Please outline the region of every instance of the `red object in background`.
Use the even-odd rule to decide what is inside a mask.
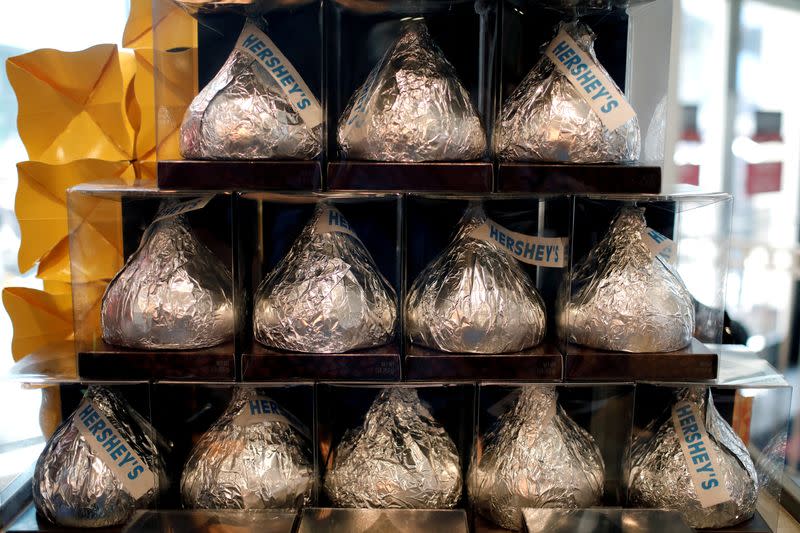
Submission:
[[[700,169],[699,165],[688,164],[686,165],[681,165],[678,170],[678,179],[679,183],[692,185],[699,186],[699,181]]]
[[[737,391],[734,398],[734,407],[732,421],[732,427],[735,433],[741,438],[746,446],[750,440],[750,432],[752,413],[752,408],[753,398],[743,396],[740,391]]]
[[[781,191],[782,162],[769,162],[763,163],[747,164],[746,191],[748,195],[754,195],[759,193],[776,192]]]

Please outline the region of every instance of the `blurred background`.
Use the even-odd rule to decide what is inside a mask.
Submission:
[[[736,339],[776,366],[795,387],[799,384],[798,359],[800,352],[800,263],[798,259],[800,184],[800,70],[794,57],[795,34],[800,26],[800,3],[796,0],[675,0],[677,8],[674,23],[673,71],[675,79],[670,122],[677,125],[667,148],[667,181],[701,186],[704,190],[734,193],[730,267],[727,285],[727,313],[738,325]],[[4,4],[4,16],[0,18],[0,60],[39,48],[77,51],[99,43],[120,43],[129,8],[128,0],[42,0]],[[17,177],[15,164],[28,158],[16,132],[16,100],[4,72],[0,79],[0,270],[3,286],[41,287],[33,272],[18,272],[16,259],[20,233],[13,214]],[[13,414],[4,413],[4,423],[0,428],[0,488],[34,460],[44,443],[37,415],[42,396],[35,391],[26,394],[12,387],[0,387],[0,403],[14,407]],[[791,482],[789,505],[800,500],[800,423],[792,423],[787,454]],[[14,362],[8,352],[12,332],[7,313],[0,311],[0,373]],[[797,416],[800,403],[795,399],[792,413]],[[800,516],[800,505],[792,514]]]

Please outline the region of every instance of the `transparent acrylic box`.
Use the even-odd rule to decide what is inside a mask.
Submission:
[[[555,309],[556,290],[565,274],[567,262],[551,264],[541,261],[536,264],[530,264],[513,258],[533,283],[544,302],[547,321],[547,333],[542,343],[515,353],[481,354],[462,352],[447,352],[411,342],[411,334],[408,330],[408,309],[409,291],[421,272],[447,249],[458,231],[460,220],[470,206],[482,204],[487,218],[501,227],[500,233],[515,232],[528,236],[553,239],[562,238],[564,244],[569,234],[571,207],[571,198],[564,196],[508,195],[498,194],[476,196],[427,193],[406,195],[405,223],[404,312],[406,327],[404,340],[406,375],[408,379],[430,380],[549,380],[560,381],[562,377],[562,360],[555,334]],[[497,235],[492,243],[505,250]],[[448,311],[442,310],[442,321]],[[547,259],[543,250],[540,259]],[[532,259],[539,256],[529,254]]]
[[[191,101],[212,80],[236,46],[247,19],[257,20],[262,30],[292,65],[323,110],[325,109],[322,87],[323,69],[323,52],[322,3],[309,0],[294,2],[254,0],[203,6],[181,15],[183,22],[195,29],[194,49],[174,46],[170,26],[156,25],[154,29],[155,67],[155,94],[157,117],[157,134],[159,139],[169,138],[171,142],[158,144],[158,180],[162,187],[185,189],[313,190],[321,188],[321,163],[323,159],[325,138],[324,111],[321,117],[319,154],[312,159],[240,159],[212,159],[194,160],[184,159],[178,148],[181,124]],[[176,8],[170,0],[156,0],[153,4],[153,20],[159,20]]]
[[[575,197],[570,242],[570,266],[562,286],[564,308],[573,310],[562,314],[558,335],[565,358],[565,379],[589,381],[602,380],[681,380],[691,381],[716,378],[718,356],[704,344],[721,342],[732,198],[725,193],[699,194],[688,192],[662,195],[588,195]],[[654,321],[637,324],[632,317],[638,300],[642,307],[659,293],[664,285],[648,284],[652,277],[643,282],[641,265],[649,264],[630,257],[642,257],[643,244],[653,260],[653,272],[673,280],[660,265],[665,265],[682,280],[694,305],[679,306],[693,309],[694,321],[689,345],[669,352],[651,348],[659,338],[651,333]],[[618,247],[582,272],[582,265],[601,241],[609,235],[613,219],[622,208],[643,209],[645,229],[640,243],[633,244],[625,238]],[[681,301],[676,297],[657,310],[665,317],[677,313],[666,306]],[[634,216],[625,216],[625,228],[639,228]],[[608,278],[593,277],[598,268],[605,268]],[[630,346],[631,351],[599,348],[605,346]],[[579,336],[586,337],[594,346],[578,344]],[[678,332],[677,321],[669,323],[676,329],[667,332]],[[620,255],[637,250],[639,255]],[[678,287],[676,281],[665,286]],[[578,299],[584,289],[586,298]],[[606,279],[623,280],[607,283]],[[663,342],[667,347],[678,344]],[[671,294],[687,294],[677,290]]]
[[[232,248],[234,235],[232,195],[207,192],[182,193],[162,190],[148,186],[124,186],[91,182],[68,190],[70,247],[75,333],[75,347],[78,354],[78,373],[82,378],[103,379],[203,379],[234,380],[236,376],[236,338],[241,330],[241,316],[236,298],[239,291],[234,289],[234,252]],[[181,270],[183,264],[171,264],[172,257],[147,257],[137,253],[146,231],[158,216],[158,209],[166,202],[178,202],[182,207],[198,201],[200,208],[183,214],[191,233],[218,261],[208,259],[230,273],[229,282],[223,275],[221,290],[231,300],[219,304],[220,314],[227,308],[222,318],[224,324],[229,318],[232,325],[229,339],[210,347],[191,349],[177,347],[136,349],[105,342],[101,324],[101,311],[107,287],[133,256],[147,281],[152,277],[151,272],[160,272],[157,261],[164,261],[163,272],[171,274],[175,280],[174,291],[198,288],[188,271]],[[115,321],[124,326],[137,327],[141,331],[127,334],[133,336],[142,331],[153,331],[164,316],[155,308],[148,308],[150,326],[142,325],[133,318]],[[187,307],[185,313],[176,315],[173,320],[195,326],[201,317],[190,318],[192,307]],[[148,299],[140,310],[159,303]],[[191,330],[187,328],[187,334],[202,330],[201,325]],[[190,268],[194,261],[184,263]]]
[[[693,532],[677,512],[656,509],[650,510],[638,510],[614,508],[560,509],[523,509],[524,533],[569,533],[575,531],[590,533],[604,533],[613,531],[623,533],[635,533],[653,531],[668,531],[672,533],[689,533]]]
[[[318,463],[321,468],[321,481],[322,488],[318,502],[320,506],[336,507],[324,488],[325,477],[334,464],[338,447],[346,433],[364,429],[365,418],[373,403],[383,391],[396,388],[416,390],[422,404],[430,414],[445,430],[454,443],[459,456],[462,477],[465,481],[473,437],[475,398],[475,385],[467,383],[456,384],[403,382],[394,384],[358,383],[321,383],[317,385],[317,443]],[[455,509],[465,508],[467,500],[464,488]],[[424,453],[424,445],[417,450]],[[404,443],[395,443],[402,448]],[[373,425],[371,431],[378,427]]]
[[[468,190],[476,192],[491,191],[493,174],[489,150],[480,158],[462,161],[401,162],[373,160],[367,161],[343,154],[337,136],[340,118],[352,98],[403,31],[404,25],[423,20],[433,40],[453,67],[480,118],[485,131],[490,131],[493,117],[493,79],[497,20],[496,5],[492,2],[473,2],[461,0],[426,0],[411,4],[395,0],[380,2],[334,0],[326,4],[327,38],[327,136],[328,170],[326,187],[331,190],[354,189],[427,190]],[[414,68],[398,73],[412,85],[415,81]],[[426,87],[432,88],[436,83],[423,80]]]
[[[623,164],[585,164],[500,160],[498,170],[498,190],[507,192],[618,193],[658,193],[661,187],[661,168],[664,162],[669,81],[671,54],[673,2],[666,0],[597,1],[591,0],[533,2],[529,0],[501,0],[496,109],[498,115],[509,97],[543,55],[544,48],[556,36],[558,23],[578,20],[592,29],[596,36],[594,48],[598,60],[623,93],[636,113],[641,133],[641,155],[637,162]]]
[[[285,417],[293,423],[300,436],[298,442],[304,443],[306,458],[313,468],[314,480],[310,496],[310,506],[317,501],[319,472],[314,451],[315,401],[314,383],[303,382],[283,383],[245,383],[171,382],[161,381],[152,386],[153,405],[170,405],[169,409],[154,410],[152,422],[156,429],[174,444],[166,462],[167,471],[172,482],[168,491],[162,494],[160,508],[165,509],[191,508],[182,494],[181,481],[185,466],[199,441],[226,412],[237,388],[251,391],[261,400],[270,400],[277,403],[277,413],[289,413]],[[231,441],[217,440],[204,450],[212,456],[217,453],[224,457],[227,452],[232,460],[224,460],[217,456],[214,461],[216,465],[227,464],[233,469],[233,458],[247,452],[233,446]],[[221,482],[235,485],[236,470],[229,472],[219,472]],[[251,415],[241,423],[258,423],[259,410],[248,412],[246,406],[241,416]],[[258,449],[259,442],[241,443],[247,450]],[[238,508],[232,495],[229,509]],[[225,448],[226,442],[230,449]]]
[[[606,507],[620,506],[624,504],[625,493],[622,484],[622,469],[625,449],[619,444],[630,441],[634,410],[634,383],[602,383],[582,384],[520,383],[485,382],[478,386],[475,440],[471,459],[473,463],[481,459],[486,447],[485,439],[487,432],[498,429],[498,419],[515,405],[523,390],[536,387],[548,390],[555,389],[559,405],[573,421],[591,436],[598,448],[604,461],[604,480],[602,497],[595,505]],[[491,518],[482,515],[473,504],[473,530],[477,533],[500,533],[508,530],[493,522]]]
[[[232,531],[259,533],[293,533],[297,517],[297,513],[279,510],[168,510],[164,511],[138,511],[123,531],[127,533],[157,533],[165,531]]]
[[[367,533],[373,531],[390,531],[400,533],[407,533],[443,531],[455,533],[465,533],[469,531],[466,514],[463,510],[380,509],[307,508],[302,511],[298,533]]]
[[[318,205],[329,205],[340,213],[353,233],[373,259],[379,271],[399,299],[401,272],[401,195],[391,193],[346,193],[286,194],[264,193],[241,193],[238,198],[238,209],[241,216],[238,254],[243,290],[241,300],[247,302],[246,332],[249,336],[243,353],[242,372],[243,380],[289,379],[397,381],[401,376],[400,334],[401,324],[399,306],[396,308],[395,336],[386,344],[340,353],[320,353],[291,351],[264,345],[256,339],[253,319],[256,293],[263,280],[279,265],[314,215]],[[310,267],[307,274],[324,276]]]

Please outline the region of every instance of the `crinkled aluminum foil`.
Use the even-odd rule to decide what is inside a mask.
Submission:
[[[338,125],[338,141],[344,157],[354,159],[413,162],[447,160],[474,160],[484,156],[487,146],[486,137],[481,120],[466,91],[458,79],[455,70],[432,39],[424,22],[417,20],[405,21],[402,34],[372,71],[363,85],[355,92],[342,115]]]
[[[250,412],[250,402],[261,400],[257,389],[240,387],[235,390],[233,398],[223,414],[202,437],[193,449],[183,471],[181,489],[184,506],[191,508],[220,509],[259,509],[274,508],[297,509],[310,503],[315,477],[308,437],[286,420],[268,416],[240,418]]]
[[[295,108],[288,102],[282,89],[266,69],[246,53],[234,48],[224,65],[214,78],[198,94],[187,109],[180,130],[180,154],[187,159],[314,159],[320,154],[322,125],[309,129]]]
[[[79,423],[77,410],[62,423],[47,443],[37,462],[32,482],[34,502],[38,511],[53,523],[66,527],[86,528],[115,526],[126,522],[136,509],[148,507],[154,502],[159,492],[168,485],[162,459],[154,442],[158,437],[152,433],[152,426],[140,424],[141,417],[123,400],[105,387],[91,386],[86,394],[98,412],[102,413],[155,475],[156,486],[137,499],[128,490],[112,471],[106,462],[109,458],[97,456],[77,427]]]
[[[545,335],[546,323],[544,303],[529,277],[516,260],[490,243],[470,236],[471,232],[487,220],[481,206],[471,205],[462,218],[457,234],[449,246],[420,273],[413,283],[406,299],[406,327],[412,342],[447,352],[486,353],[514,352],[540,343]]]
[[[720,528],[738,524],[753,516],[758,494],[758,484],[756,470],[744,444],[729,425],[719,414],[714,406],[710,390],[704,387],[693,387],[679,390],[676,395],[676,402],[686,400],[696,405],[704,419],[706,429],[710,438],[707,444],[715,453],[718,460],[714,465],[731,497],[731,501],[703,509],[697,497],[681,446],[673,425],[671,407],[664,415],[648,424],[641,436],[634,440],[626,458],[625,475],[628,488],[629,505],[639,507],[672,509],[681,513],[692,528]]]
[[[307,4],[310,0],[172,0],[178,5],[193,16],[204,15],[210,15],[218,13],[227,13],[231,12],[247,16],[254,16],[268,12],[277,8],[284,8]]]
[[[345,507],[430,509],[454,507],[461,497],[462,479],[459,456],[455,444],[446,431],[434,418],[418,397],[416,390],[408,388],[388,388],[381,392],[366,415],[363,427],[347,431],[336,448],[332,466],[325,477],[324,488],[335,505]]]
[[[635,161],[639,159],[641,147],[641,135],[636,116],[614,131],[607,129],[599,117],[565,76],[557,70],[549,58],[545,54],[506,101],[496,123],[493,142],[495,151],[499,159],[509,161],[544,161],[582,163],[606,163]],[[595,36],[587,26],[576,22],[560,24],[596,62],[593,46]]]
[[[616,215],[606,236],[573,271],[571,282],[567,276],[559,294],[557,319],[560,335],[570,342],[599,349],[639,353],[646,352],[670,352],[686,347],[691,341],[695,323],[693,299],[676,271],[660,257],[654,256],[642,238],[646,227],[643,208],[623,207]]]
[[[234,314],[232,298],[232,278],[229,270],[194,234],[182,215],[155,220],[144,234],[139,249],[129,257],[124,267],[112,280],[106,289],[102,302],[101,317],[103,337],[106,342],[115,345],[141,349],[197,349],[217,345],[232,339],[234,332]]]
[[[519,530],[522,525],[521,509],[529,507],[580,508],[596,505],[602,496],[604,483],[604,463],[599,449],[592,436],[573,421],[557,403],[557,394],[554,387],[542,386],[524,386],[515,405],[498,419],[495,427],[484,436],[482,450],[471,461],[467,485],[470,500],[478,512],[504,528]]]
[[[256,292],[254,308],[254,330],[256,339],[267,346],[292,351],[315,353],[337,353],[383,345],[393,339],[397,314],[396,296],[394,290],[380,272],[366,248],[358,238],[346,233],[334,231],[319,233],[315,227],[328,208],[325,204],[319,204],[311,220],[300,234],[287,254],[262,282]]]

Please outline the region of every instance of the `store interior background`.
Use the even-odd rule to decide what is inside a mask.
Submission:
[[[674,0],[678,4],[673,21],[673,97],[669,109],[665,182],[697,185],[706,191],[727,191],[735,197],[730,246],[730,265],[727,286],[727,313],[741,327],[735,331],[743,343],[778,368],[795,388],[787,453],[789,502],[800,502],[800,329],[800,100],[797,96],[800,74],[795,56],[797,30],[800,26],[800,3],[796,0]],[[4,4],[0,25],[0,60],[42,47],[74,52],[99,43],[120,43],[129,8],[127,0],[41,0]],[[0,266],[3,286],[42,287],[32,271],[20,273],[17,268],[19,229],[13,212],[17,180],[16,162],[28,159],[16,130],[16,99],[3,70],[0,80]],[[0,489],[34,462],[44,444],[39,425],[40,390],[0,386],[0,405],[5,405],[0,433]],[[13,362],[10,352],[12,328],[6,312],[0,312],[0,372],[6,371]],[[682,245],[681,254],[701,254],[714,252]],[[790,513],[800,517],[800,505]]]

